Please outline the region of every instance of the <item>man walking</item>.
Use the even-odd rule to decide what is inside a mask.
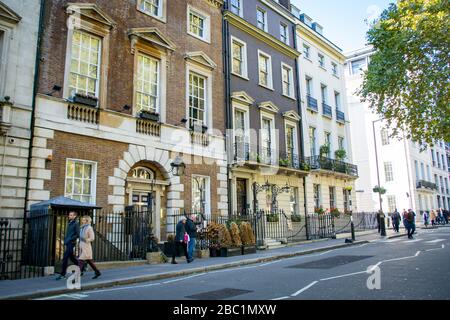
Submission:
[[[409,226],[408,233],[408,237],[409,239],[413,239],[413,235],[416,229],[415,222],[415,216],[416,214],[411,210],[413,209],[409,209],[407,215],[407,219]]]
[[[186,231],[185,227],[187,218],[183,216],[177,224],[176,227],[176,232],[174,242],[174,246],[172,260],[171,264],[177,264],[176,259],[176,257],[180,251],[179,250],[180,246],[182,248],[187,260],[188,260],[187,244],[184,239]]]
[[[188,249],[187,247],[188,253],[188,257],[187,262],[190,263],[194,260],[193,256],[196,243],[196,239],[197,229],[195,221],[196,221],[196,216],[197,215],[193,214],[187,219],[185,227],[187,232],[189,236]]]
[[[77,212],[71,211],[68,217],[69,220],[64,240],[64,244],[65,248],[63,257],[62,268],[60,275],[55,279],[59,280],[65,278],[69,260],[70,259],[72,263],[78,266],[79,262],[75,256],[74,251],[76,244],[77,239],[79,238],[80,232],[80,228],[78,223],[76,220],[77,216]]]
[[[395,210],[391,217],[394,231],[398,233],[399,231],[399,227],[401,219],[400,213],[399,213],[396,208]]]

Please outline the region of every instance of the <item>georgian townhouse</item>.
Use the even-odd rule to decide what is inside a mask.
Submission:
[[[450,195],[449,186],[448,167],[449,167],[447,155],[447,147],[444,141],[436,141],[434,146],[430,147],[430,151],[432,160],[432,171],[433,177],[432,181],[436,184],[437,188],[437,192],[436,197],[434,203],[434,208],[440,208],[448,210],[450,209]]]
[[[12,217],[16,218],[23,217],[25,203],[29,155],[31,112],[33,104],[33,96],[36,58],[39,27],[40,0],[23,1],[13,0],[0,0],[0,6],[0,217]],[[31,198],[36,194],[30,194]]]
[[[305,152],[311,171],[306,183],[308,211],[311,213],[320,209],[337,209],[341,212],[357,211],[355,192],[355,181],[358,177],[358,171],[356,166],[352,164],[352,152],[350,140],[350,123],[348,119],[345,90],[344,67],[345,57],[340,49],[323,35],[323,27],[293,5],[290,9],[297,19],[296,38],[297,50],[301,52],[298,62],[300,72],[299,79],[301,90],[302,112],[304,116],[303,129]]]
[[[302,139],[298,95],[296,61],[299,54],[295,49],[295,20],[290,11],[290,1],[254,0],[228,0],[225,4],[224,18],[225,22],[227,72],[228,76],[226,93],[229,98],[228,104],[227,127],[233,130],[228,139],[229,161],[231,165],[230,182],[230,211],[243,215],[248,210],[271,210],[281,209],[289,216],[293,214],[304,214],[304,199],[303,178],[307,173],[304,167],[301,143]]]
[[[225,125],[222,48],[222,0],[174,0],[76,1],[47,1],[44,18],[42,50],[33,145],[30,193],[29,204],[61,195],[94,204],[110,210],[122,211],[129,206],[144,208],[152,205],[153,219],[158,239],[165,236],[164,226],[172,214],[182,211],[203,213],[207,216],[227,214],[227,185],[225,143],[224,135]],[[186,165],[184,175],[175,177],[171,165],[177,157]]]

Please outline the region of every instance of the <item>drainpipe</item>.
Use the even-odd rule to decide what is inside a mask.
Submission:
[[[304,159],[305,154],[304,151],[304,142],[303,121],[304,119],[302,114],[301,97],[301,86],[299,64],[299,58],[297,58],[295,62],[295,76],[297,99],[297,105],[298,113],[300,117],[299,125],[300,137],[300,143],[301,159]],[[303,178],[303,192],[304,200],[305,222],[306,236],[309,240],[309,235],[307,205],[306,178],[306,175]],[[293,27],[294,36],[293,39],[294,43],[294,47],[298,52],[297,33],[297,29],[295,24]]]
[[[32,105],[31,112],[30,135],[29,145],[28,148],[29,152],[27,164],[27,172],[25,190],[24,218],[26,218],[27,206],[29,194],[29,186],[31,166],[32,152],[32,143],[34,136],[35,120],[36,98],[38,89],[39,79],[39,75],[40,67],[39,65],[41,57],[41,44],[43,32],[43,24],[44,10],[46,6],[46,0],[41,0],[40,7],[39,26],[37,42],[34,77],[33,90]],[[24,225],[25,228],[25,222]]]
[[[227,156],[227,178],[228,210],[228,214],[231,215],[233,206],[232,205],[231,175],[231,159],[230,152],[232,152],[232,148],[228,145],[232,139],[228,135],[231,131],[232,128],[231,123],[232,116],[231,103],[231,92],[230,65],[229,30],[229,23],[225,20],[224,15],[228,8],[228,1],[224,1],[224,6],[222,10],[222,33],[223,57],[224,75],[225,89],[224,96],[226,120],[225,139],[225,149]]]

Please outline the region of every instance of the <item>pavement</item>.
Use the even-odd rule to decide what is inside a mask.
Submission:
[[[263,263],[321,252],[362,244],[380,239],[375,230],[370,233],[364,232],[356,235],[356,242],[349,244],[345,244],[343,239],[323,239],[304,242],[277,249],[259,251],[255,254],[234,257],[222,258],[197,259],[190,265],[178,258],[179,264],[175,265],[169,264],[128,266],[130,267],[104,270],[102,276],[96,280],[91,279],[93,273],[88,271],[82,279],[81,291],[118,286],[131,285],[140,283],[184,276],[190,276],[203,273]],[[16,280],[8,280],[0,281],[0,300],[9,299],[30,299],[62,294],[73,293],[74,289],[68,289],[65,280],[55,280],[55,276],[44,277]],[[406,236],[402,230],[398,235],[391,230],[387,230],[387,238]]]
[[[126,285],[86,290],[44,297],[37,300],[185,300],[189,301],[210,300],[323,300],[450,300],[450,274],[447,270],[450,259],[450,227],[437,229],[419,230],[413,241],[405,237],[385,238],[376,237],[371,240],[364,240],[352,246],[332,246],[333,240],[314,244],[325,249],[310,254],[296,255],[286,258],[215,270],[193,273],[168,279],[161,279]]]

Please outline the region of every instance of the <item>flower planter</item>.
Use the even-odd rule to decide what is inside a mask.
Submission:
[[[242,251],[242,255],[251,254],[255,254],[257,251],[256,246],[254,245],[244,245],[241,247]]]
[[[159,114],[149,112],[145,111],[141,111],[139,115],[140,117],[140,118],[153,121],[159,121]]]
[[[238,256],[242,255],[242,251],[241,247],[237,248],[221,248],[220,251],[220,256],[223,257],[229,257]]]
[[[98,99],[97,98],[84,96],[79,95],[75,95],[73,98],[73,102],[93,107],[97,107],[98,101]]]
[[[213,248],[209,248],[209,256],[212,257],[220,257],[220,249]]]
[[[196,251],[196,256],[197,258],[206,259],[210,257],[210,250],[206,249],[204,250],[196,250],[195,253]]]

